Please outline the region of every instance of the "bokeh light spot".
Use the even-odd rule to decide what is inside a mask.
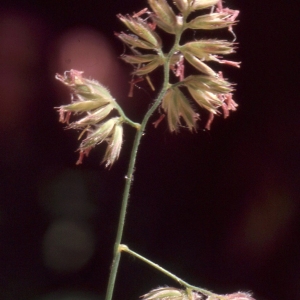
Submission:
[[[44,237],[43,250],[44,262],[47,267],[53,270],[61,272],[70,272],[75,271],[83,267],[90,259],[94,253],[95,245],[94,237],[92,231],[83,223],[62,219],[53,222],[48,229]]]

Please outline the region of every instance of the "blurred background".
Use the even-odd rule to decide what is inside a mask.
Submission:
[[[258,300],[300,299],[300,263],[299,132],[299,93],[295,89],[299,81],[299,59],[294,42],[298,27],[295,7],[283,0],[273,1],[228,0],[225,5],[241,11],[235,32],[238,37],[239,51],[230,59],[243,62],[240,70],[223,66],[224,76],[238,83],[235,99],[239,104],[238,110],[225,120],[221,117],[215,118],[210,132],[203,130],[208,115],[202,111],[198,134],[192,134],[184,130],[179,134],[170,134],[165,121],[156,129],[149,124],[142,142],[135,172],[123,242],[190,283],[221,293],[230,293],[238,290],[252,291]],[[86,77],[96,79],[108,87],[130,118],[139,122],[155,95],[146,83],[140,83],[134,92],[135,98],[128,98],[131,66],[124,63],[117,57],[125,51],[123,45],[114,36],[114,32],[125,30],[115,15],[137,12],[146,6],[146,0],[26,1],[13,0],[0,3],[0,136],[2,141],[0,165],[0,299],[52,300],[56,299],[91,300],[104,298],[111,260],[121,197],[134,131],[126,126],[123,147],[119,161],[109,170],[100,165],[105,149],[102,145],[93,150],[82,166],[76,166],[78,141],[78,132],[64,130],[53,107],[69,103],[70,99],[69,91],[54,78],[56,72],[61,73],[70,69],[83,70]],[[178,287],[174,282],[137,260],[123,254],[114,299],[136,299],[153,288],[166,285]],[[161,74],[159,70],[150,76],[158,88]],[[167,49],[172,40],[168,35],[163,37]],[[231,39],[230,35],[223,31],[221,36]]]

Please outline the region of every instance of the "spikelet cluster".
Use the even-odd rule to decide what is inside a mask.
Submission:
[[[235,52],[236,46],[234,42],[215,39],[203,39],[193,41],[177,46],[170,61],[170,67],[181,82],[170,86],[163,99],[161,106],[167,118],[169,128],[172,133],[179,130],[182,120],[190,131],[196,130],[196,124],[200,114],[196,112],[185,91],[191,96],[195,103],[209,111],[209,118],[205,127],[209,129],[214,115],[219,113],[219,107],[223,110],[224,118],[228,117],[230,110],[236,110],[237,104],[233,99],[233,86],[223,78],[222,72],[214,70],[206,63],[212,61],[222,64],[227,64],[239,68],[240,62],[225,60],[221,57]],[[133,76],[146,76],[157,68],[164,65],[167,55],[162,52],[163,43],[156,31],[156,27],[172,35],[176,35],[186,30],[215,30],[225,28],[232,32],[232,26],[236,24],[236,18],[239,12],[222,6],[222,0],[176,0],[172,1],[179,11],[178,15],[166,0],[148,0],[151,10],[145,9],[138,13],[126,16],[119,14],[118,17],[132,33],[116,33],[116,36],[132,49],[133,54],[122,55],[122,59],[126,62],[134,65]],[[184,79],[184,67],[187,62],[195,68],[196,74]],[[187,21],[190,13],[211,7],[211,13],[203,14]],[[156,127],[163,118],[154,123]]]
[[[103,142],[107,142],[107,147],[103,161],[108,168],[116,161],[119,156],[122,144],[123,136],[122,118],[118,117],[107,118],[112,110],[116,108],[115,104],[115,100],[107,89],[95,80],[86,79],[82,76],[83,72],[74,70],[65,71],[64,75],[56,74],[56,78],[69,88],[71,92],[71,104],[61,106],[57,108],[60,117],[59,120],[62,123],[66,123],[68,129],[77,129],[82,131],[80,137],[86,134],[79,147],[79,158],[76,164],[81,164],[84,156],[88,156],[91,149]],[[71,114],[81,115],[77,121],[70,122]]]
[[[215,115],[220,113],[220,107],[225,118],[229,116],[229,112],[236,110],[237,104],[233,99],[233,85],[224,78],[222,72],[214,69],[209,65],[211,61],[239,68],[241,63],[222,59],[224,55],[235,53],[236,43],[227,40],[209,39],[194,40],[181,45],[180,43],[174,44],[173,50],[169,53],[163,53],[163,42],[156,29],[159,28],[169,34],[179,37],[185,30],[214,30],[226,28],[233,33],[232,28],[236,23],[236,18],[239,12],[228,8],[223,8],[221,0],[173,0],[173,4],[177,7],[177,14],[166,0],[148,0],[150,9],[146,8],[139,12],[132,15],[116,15],[127,28],[126,32],[114,33],[118,38],[130,48],[132,53],[120,56],[124,61],[134,66],[133,76],[137,77],[132,83],[138,81],[145,76],[152,85],[148,75],[154,70],[167,64],[178,78],[178,83],[168,83],[168,87],[162,99],[160,109],[163,113],[153,125],[157,126],[166,115],[170,132],[178,132],[183,125],[191,131],[196,131],[199,114],[195,108],[195,104],[209,112],[209,117],[205,127],[209,129]],[[107,143],[107,148],[103,161],[110,167],[118,158],[120,153],[123,139],[123,117],[110,117],[113,109],[120,113],[115,100],[106,88],[96,81],[84,78],[81,71],[71,70],[61,75],[57,74],[56,78],[71,90],[71,104],[58,107],[61,122],[67,124],[67,128],[77,129],[83,131],[80,135],[82,141],[78,149],[80,154],[77,164],[81,164],[84,156],[88,156],[91,149],[103,142]],[[210,12],[197,16],[192,19],[188,18],[192,12],[210,8]],[[190,64],[195,70],[195,74],[185,77],[184,70],[186,64]],[[81,116],[75,121],[70,122],[72,114]]]
[[[140,297],[143,300],[255,300],[250,293],[244,292],[237,292],[232,294],[220,295],[209,292],[209,295],[205,295],[201,293],[194,291],[189,290],[185,290],[169,287],[162,287],[164,288],[159,288],[151,290],[150,292]]]

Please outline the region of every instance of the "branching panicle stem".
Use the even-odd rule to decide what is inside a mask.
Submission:
[[[115,107],[120,115],[123,119],[124,122],[133,127],[137,129],[141,129],[140,128],[141,125],[138,123],[134,122],[128,118],[125,114],[123,110],[115,100],[114,106],[115,104]]]
[[[126,252],[143,261],[176,281],[185,287],[185,291],[172,288],[161,288],[153,290],[141,298],[145,300],[157,300],[161,299],[178,300],[200,300],[206,295],[208,300],[254,300],[249,293],[238,293],[227,295],[217,295],[206,290],[189,284],[170,272],[121,244],[124,229],[126,213],[139,145],[145,129],[151,116],[160,105],[164,113],[154,124],[155,128],[166,115],[170,132],[178,132],[183,123],[191,132],[196,131],[196,123],[200,116],[194,109],[192,104],[180,89],[185,88],[197,105],[209,111],[210,115],[206,128],[209,129],[214,116],[221,107],[225,118],[229,115],[229,111],[235,111],[237,106],[232,97],[234,89],[231,83],[224,79],[221,71],[215,72],[206,62],[212,61],[233,66],[239,68],[241,63],[222,59],[223,55],[234,53],[235,44],[224,40],[210,39],[194,40],[183,45],[179,44],[183,30],[212,30],[227,27],[232,33],[232,26],[236,24],[235,20],[239,12],[222,6],[222,0],[203,0],[199,1],[183,0],[172,0],[180,12],[177,16],[166,0],[147,0],[153,12],[144,9],[131,16],[118,14],[117,16],[133,34],[119,33],[115,35],[132,50],[133,55],[122,55],[122,59],[126,62],[136,66],[133,75],[139,78],[132,80],[129,96],[132,96],[132,88],[143,76],[147,79],[151,89],[155,90],[148,74],[163,65],[164,78],[161,90],[140,124],[134,122],[127,117],[120,106],[107,89],[97,81],[82,77],[83,71],[70,70],[61,75],[57,74],[56,78],[71,89],[72,97],[72,103],[58,107],[61,122],[67,124],[67,128],[83,130],[79,137],[83,139],[79,147],[79,158],[76,164],[81,164],[84,156],[88,156],[92,148],[101,143],[107,143],[107,149],[102,162],[106,162],[106,167],[111,167],[118,158],[123,141],[123,123],[135,127],[136,131],[126,176],[116,237],[114,245],[113,258],[105,300],[112,300],[117,273],[122,251]],[[170,34],[174,34],[175,40],[173,46],[167,55],[162,50],[162,40],[155,30],[156,26]],[[187,17],[194,11],[216,6],[216,12],[213,8],[210,14],[205,14],[188,21]],[[201,75],[184,76],[185,61],[195,68]],[[170,69],[180,81],[170,85]],[[78,120],[70,123],[70,115],[85,115]],[[140,53],[136,48],[152,52],[147,54]],[[118,111],[118,116],[110,116],[113,110]],[[142,18],[146,13],[147,19]]]
[[[172,273],[158,265],[159,264],[154,263],[148,259],[137,253],[128,248],[128,246],[124,245],[120,245],[119,250],[119,251],[123,251],[137,258],[158,270],[167,276],[178,282],[181,285],[188,289],[199,292],[207,296],[208,296],[215,294],[207,290],[191,285]]]
[[[130,158],[126,179],[123,195],[120,214],[118,227],[117,234],[114,247],[114,255],[110,274],[108,283],[106,296],[105,300],[111,300],[112,298],[117,273],[121,254],[119,250],[119,247],[121,243],[124,229],[126,212],[128,204],[129,195],[130,191],[132,178],[134,170],[139,144],[144,131],[148,121],[152,114],[157,109],[161,102],[168,88],[169,84],[170,60],[172,56],[177,49],[181,36],[181,32],[176,35],[176,36],[174,45],[167,56],[166,61],[164,65],[164,80],[162,88],[158,96],[151,107],[147,112],[144,117],[139,128],[136,133]],[[160,50],[158,54],[163,55],[163,54]]]

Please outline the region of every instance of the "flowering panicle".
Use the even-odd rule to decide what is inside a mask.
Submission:
[[[121,117],[115,117],[105,121],[112,110],[117,108],[115,100],[107,89],[96,81],[82,77],[83,72],[74,70],[70,70],[61,75],[57,74],[56,78],[71,89],[71,97],[72,103],[67,105],[63,105],[57,108],[60,116],[60,122],[68,124],[67,129],[82,129],[81,137],[86,131],[87,137],[83,139],[78,149],[80,153],[77,164],[81,164],[84,156],[88,156],[91,149],[104,141],[108,143],[107,150],[103,161],[106,162],[106,166],[110,166],[115,162],[119,155],[121,148],[123,138],[122,123],[123,121]],[[72,113],[77,114],[83,114],[85,115],[76,121],[69,123],[70,117]]]
[[[209,39],[201,39],[174,46],[174,51],[170,57],[162,52],[162,41],[155,31],[156,26],[170,34],[177,35],[188,29],[197,30],[213,30],[227,28],[232,32],[232,27],[237,23],[236,18],[239,12],[227,8],[223,8],[221,0],[174,0],[173,2],[180,12],[177,16],[173,9],[166,0],[147,0],[152,11],[146,8],[131,16],[118,15],[119,19],[132,31],[134,35],[122,33],[116,34],[120,39],[132,49],[138,48],[151,51],[151,53],[142,54],[135,49],[132,55],[122,55],[121,58],[126,62],[135,66],[132,76],[145,76],[164,64],[169,63],[170,68],[179,79],[179,83],[171,84],[163,98],[161,106],[167,117],[168,125],[171,132],[177,132],[183,121],[188,129],[192,131],[196,129],[196,124],[199,114],[195,112],[192,104],[180,89],[186,87],[194,102],[211,113],[205,128],[209,129],[214,115],[219,113],[219,109],[223,110],[224,118],[228,117],[230,110],[236,110],[237,105],[234,101],[232,95],[232,85],[221,76],[219,70],[215,70],[207,64],[211,61],[240,68],[240,62],[225,60],[221,57],[235,52],[236,44],[227,40]],[[192,77],[184,78],[185,61],[202,74]],[[204,9],[212,6],[211,13],[197,16],[187,22],[187,18],[192,12]],[[155,127],[163,119],[159,117],[159,121],[155,122]],[[147,15],[145,19],[141,17]]]
[[[122,54],[121,59],[134,66],[129,95],[132,96],[134,85],[142,80],[145,75],[153,91],[154,87],[148,75],[161,66],[167,66],[179,80],[175,83],[165,82],[165,92],[161,98],[161,111],[165,113],[153,124],[157,126],[166,116],[170,132],[178,132],[181,126],[185,126],[191,131],[196,131],[199,114],[195,109],[197,105],[209,112],[209,117],[205,127],[209,130],[214,117],[222,111],[225,119],[229,116],[229,112],[236,110],[237,104],[233,99],[233,85],[223,78],[222,72],[213,69],[208,63],[212,62],[239,68],[240,62],[226,60],[222,57],[236,52],[236,43],[227,40],[209,39],[194,40],[180,45],[179,38],[185,30],[214,30],[225,28],[232,32],[232,28],[237,22],[238,11],[223,7],[221,0],[172,0],[180,13],[176,14],[166,0],[147,0],[151,10],[147,8],[131,15],[118,14],[117,16],[130,32],[115,33],[116,36],[130,48],[132,54]],[[56,75],[56,78],[69,87],[72,93],[72,103],[59,107],[60,121],[68,124],[68,128],[81,129],[86,135],[79,147],[80,155],[79,164],[83,159],[94,146],[105,141],[109,144],[104,159],[109,166],[118,158],[122,142],[122,123],[124,119],[115,100],[106,88],[101,85],[96,81],[83,78],[80,71],[71,70],[63,75]],[[157,32],[156,28],[176,36],[176,41],[170,53],[164,53],[162,49],[162,40]],[[196,74],[185,77],[184,71],[186,62],[196,69]],[[211,7],[211,12],[187,19],[190,13]],[[107,119],[113,109],[119,110],[121,117]],[[81,118],[69,124],[70,118],[72,114],[85,114]]]
[[[225,60],[223,56],[235,53],[236,45],[235,36],[231,28],[237,23],[236,19],[240,11],[224,8],[221,0],[172,0],[173,4],[177,7],[177,15],[166,0],[148,0],[151,11],[146,8],[132,15],[116,15],[131,33],[126,32],[114,33],[131,51],[131,54],[122,54],[121,59],[134,66],[130,88],[129,96],[131,96],[134,85],[146,78],[151,88],[155,90],[148,74],[162,66],[164,67],[164,78],[161,91],[145,115],[141,124],[135,123],[128,118],[107,89],[95,80],[91,80],[83,77],[83,72],[74,70],[67,71],[62,75],[57,74],[56,78],[71,90],[71,103],[57,108],[60,122],[67,124],[67,128],[81,130],[80,139],[84,136],[78,149],[79,157],[77,164],[81,164],[83,160],[95,146],[104,142],[108,145],[102,162],[108,167],[112,166],[119,157],[123,140],[123,123],[127,123],[137,130],[131,154],[126,180],[115,248],[113,262],[108,287],[106,299],[111,300],[121,252],[126,251],[176,280],[186,288],[186,290],[169,287],[155,289],[140,297],[144,300],[254,300],[250,293],[238,292],[232,294],[220,295],[190,285],[161,267],[131,250],[121,243],[127,204],[130,191],[130,186],[133,176],[137,151],[143,132],[150,117],[159,106],[164,113],[153,123],[156,128],[165,117],[171,132],[178,132],[183,125],[192,132],[196,131],[199,114],[196,110],[199,106],[209,112],[209,117],[205,128],[209,130],[215,115],[223,111],[224,118],[228,117],[230,111],[235,111],[238,105],[233,99],[234,85],[225,79],[221,71],[213,69],[209,62],[240,68],[240,62]],[[185,30],[215,30],[227,27],[234,37],[233,41],[214,39],[198,39],[180,45],[180,39]],[[156,30],[157,28],[175,36],[175,42],[168,53],[163,52],[162,40]],[[211,8],[210,13],[190,18],[191,12]],[[185,66],[186,62],[194,68],[197,73],[185,75]],[[170,83],[170,72],[174,72],[176,83]],[[72,115],[81,115],[77,120],[70,122]],[[110,116],[114,109],[119,115]]]
[[[195,291],[187,290],[183,290],[175,288],[169,287],[165,287],[163,288],[159,288],[152,290],[148,293],[140,297],[143,300],[256,300],[252,298],[250,293],[240,292],[234,293],[232,294],[220,295],[209,292],[209,296]]]

